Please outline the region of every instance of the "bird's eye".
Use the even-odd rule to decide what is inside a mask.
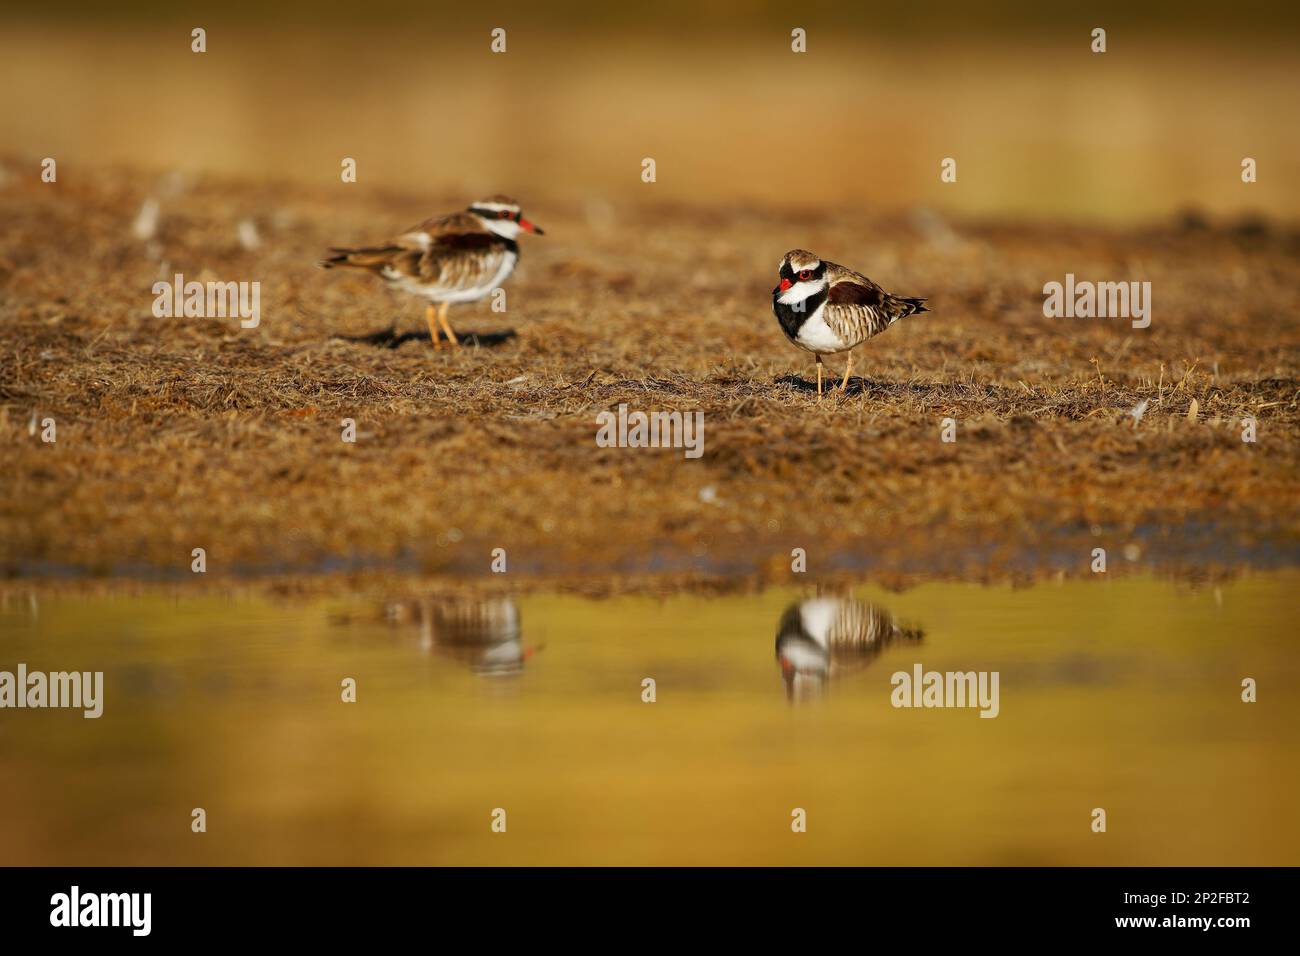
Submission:
[[[506,218],[510,218],[511,214],[505,210],[501,210],[497,212],[497,217],[502,219]]]
[[[798,273],[798,276],[801,281],[805,281],[809,280],[812,276],[812,272],[808,270],[803,270]]]

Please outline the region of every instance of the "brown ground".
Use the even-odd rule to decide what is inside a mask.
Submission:
[[[525,202],[549,236],[525,242],[504,316],[479,306],[452,308],[461,331],[518,331],[500,346],[439,352],[417,339],[389,349],[336,336],[423,329],[422,308],[363,275],[324,273],[311,265],[328,244],[375,240],[467,198],[198,181],[163,199],[158,235],[149,243],[132,236],[131,224],[154,178],[111,170],[45,185],[11,178],[0,199],[0,384],[0,571],[27,575],[63,572],[188,574],[191,548],[206,547],[210,573],[278,572],[363,563],[486,573],[491,548],[507,548],[511,572],[785,569],[791,547],[807,548],[810,567],[1084,569],[1097,542],[1145,563],[1295,563],[1300,543],[1296,488],[1300,346],[1296,277],[1300,234],[1286,224],[1184,222],[1136,230],[946,222],[926,213],[889,221],[867,210],[718,208]],[[811,357],[786,344],[769,309],[777,259],[795,245],[860,269],[898,293],[929,296],[934,314],[910,318],[859,350],[849,394],[815,398]],[[262,325],[246,332],[232,319],[155,319],[150,311],[162,261],[188,278],[262,282]],[[1070,272],[1091,280],[1151,280],[1154,306],[1151,328],[1134,331],[1125,320],[1044,319],[1041,286]],[[704,410],[705,457],[694,462],[671,450],[597,448],[595,414],[622,402],[637,410]],[[56,445],[31,434],[32,418],[57,420]],[[262,246],[242,248],[236,225],[254,220]],[[1242,416],[1258,418],[1258,442],[1240,441]],[[957,419],[958,442],[940,443],[940,420]],[[357,420],[357,444],[339,441],[342,418]],[[1138,424],[1128,410],[1149,403]]]

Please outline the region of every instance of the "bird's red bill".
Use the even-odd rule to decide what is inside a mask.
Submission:
[[[526,219],[520,218],[518,221],[521,228],[528,232],[540,235],[544,235],[544,230],[534,224]]]
[[[793,283],[789,280],[785,278],[782,278],[779,287],[779,291],[783,292],[787,290],[792,287]]]

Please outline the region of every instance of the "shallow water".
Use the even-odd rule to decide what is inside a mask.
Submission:
[[[105,710],[98,720],[70,710],[0,709],[0,863],[9,864],[1294,864],[1300,860],[1300,733],[1294,617],[1300,574],[1287,570],[1199,587],[1150,579],[1053,582],[1022,589],[934,583],[893,594],[869,585],[824,594],[790,589],[720,596],[586,598],[554,593],[485,600],[284,599],[241,593],[228,596],[44,594],[11,584],[0,596],[0,671],[103,670]],[[972,708],[904,709],[891,706],[891,674],[924,670],[999,672],[999,716],[985,720]],[[1241,681],[1257,680],[1259,703],[1241,702]],[[194,807],[207,810],[207,833],[190,832]],[[357,703],[340,701],[342,679],[357,681]],[[1091,832],[1092,809],[1107,811],[1107,833]],[[792,809],[806,810],[807,833],[791,832]],[[490,830],[494,808],[506,809],[506,833]],[[656,702],[642,702],[644,678],[655,680]]]

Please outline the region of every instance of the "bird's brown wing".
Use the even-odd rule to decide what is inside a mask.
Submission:
[[[418,263],[418,277],[424,283],[436,283],[447,291],[478,288],[488,283],[497,275],[509,256],[517,254],[517,247],[514,243],[488,231],[450,232],[436,236],[428,248],[423,251]]]
[[[430,218],[407,230],[395,241],[410,240],[422,246],[429,241],[444,236],[470,234],[495,235],[484,227],[479,217],[467,212],[458,212],[443,216]]]
[[[823,317],[828,326],[844,341],[857,343],[881,332],[893,321],[886,308],[887,296],[879,286],[867,278],[839,267],[837,275],[832,275]]]
[[[463,212],[426,220],[381,246],[331,249],[333,255],[319,263],[324,267],[344,266],[366,269],[390,280],[411,279],[425,285],[436,284],[449,291],[481,286],[497,274],[511,250],[511,243],[485,228],[476,216]]]
[[[837,334],[849,341],[862,341],[883,331],[899,319],[919,311],[928,311],[922,304],[924,300],[896,296],[886,292],[868,277],[828,262],[828,277],[831,282],[823,315],[826,322]]]
[[[399,236],[393,243],[401,247],[401,251],[390,255],[383,271],[388,278],[412,278],[426,285],[435,284],[448,291],[479,287],[489,281],[502,266],[510,243],[484,227],[479,217],[465,211],[428,219]]]

